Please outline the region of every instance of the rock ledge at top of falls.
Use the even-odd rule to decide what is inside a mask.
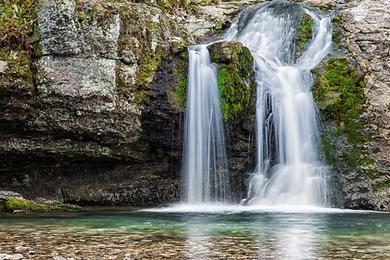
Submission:
[[[194,36],[199,41],[197,42],[216,38],[223,30],[229,27],[232,21],[239,12],[241,10],[247,6],[260,3],[265,3],[265,0],[219,0],[215,1],[193,0],[187,0],[188,5],[194,5],[197,7],[195,12],[183,10],[177,10],[172,17],[175,20],[186,27],[190,34]],[[296,2],[306,4],[310,6],[327,9],[335,8],[337,0],[293,0],[290,2]]]

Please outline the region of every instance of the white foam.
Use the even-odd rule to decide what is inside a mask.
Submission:
[[[358,210],[335,208],[329,208],[312,206],[292,205],[263,206],[259,205],[245,205],[223,204],[199,204],[195,205],[185,204],[174,204],[167,207],[154,208],[142,209],[139,211],[146,212],[176,213],[194,213],[217,214],[223,214],[256,213],[324,213],[383,213],[381,212],[372,211],[364,210]]]

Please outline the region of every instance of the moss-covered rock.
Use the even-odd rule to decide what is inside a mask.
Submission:
[[[347,139],[346,140],[349,144],[350,149],[344,149],[344,153],[339,157],[332,149],[334,140],[336,140],[335,136],[324,136],[323,141],[325,154],[329,162],[334,164],[339,160],[347,162],[349,166],[354,167],[366,164],[370,162],[366,157],[363,150],[364,145],[368,140],[363,131],[363,122],[361,116],[365,109],[364,82],[362,76],[358,74],[357,70],[344,58],[332,58],[325,63],[322,68],[315,70],[316,77],[313,88],[313,94],[321,111],[322,118],[325,123],[332,122],[337,129],[334,134],[338,136],[344,135]]]
[[[296,43],[295,54],[296,57],[299,57],[302,53],[307,44],[311,41],[313,32],[313,21],[310,15],[304,13],[299,22],[298,27],[298,31]]]
[[[33,44],[35,40],[34,29],[36,20],[35,9],[35,1],[31,0],[21,1],[22,0],[12,1],[7,0],[0,2],[0,60],[7,63],[7,69],[0,73],[3,81],[25,80],[27,85],[33,83],[32,61],[33,51]]]
[[[245,111],[254,106],[254,95],[256,86],[253,68],[253,58],[249,50],[240,43],[236,42],[222,42],[213,44],[209,48],[212,62],[216,63],[218,67],[218,86],[221,97],[221,104],[225,121],[233,121],[239,119]]]
[[[117,82],[119,82],[119,89],[121,92],[132,89],[134,93],[134,101],[141,106],[145,104],[149,99],[151,87],[150,86],[155,77],[156,73],[161,66],[163,60],[171,59],[185,46],[189,46],[190,37],[188,33],[180,26],[171,20],[158,8],[143,4],[136,4],[130,5],[126,4],[116,4],[116,9],[119,13],[121,18],[121,30],[118,45],[118,51],[120,60],[123,64],[119,64],[117,71]]]
[[[34,0],[5,0],[0,2],[0,49],[5,47],[13,49],[28,50],[32,50],[32,45],[30,36],[32,36],[34,21],[35,23],[35,4],[36,4]]]
[[[39,213],[46,212],[44,213],[53,212],[76,211],[82,210],[82,208],[74,205],[61,203],[52,201],[50,202],[39,203],[31,200],[20,198],[10,198],[0,202],[0,211],[8,213],[15,213],[19,212],[28,213]]]
[[[362,76],[348,59],[341,57],[332,57],[326,61],[318,68],[313,71],[316,76],[313,87],[313,95],[316,100],[321,113],[323,129],[321,142],[323,151],[327,162],[332,168],[332,173],[334,184],[332,191],[334,193],[336,205],[342,207],[372,209],[381,209],[386,208],[374,195],[376,189],[385,187],[389,181],[378,177],[384,174],[375,170],[372,156],[367,149],[367,145],[371,140],[365,129],[366,122],[364,116],[366,109],[365,84]]]
[[[209,46],[209,50],[212,62],[216,63],[218,75],[218,86],[220,94],[227,139],[227,151],[231,159],[229,167],[230,181],[235,184],[232,188],[232,192],[237,202],[244,197],[247,191],[246,183],[247,177],[247,173],[253,170],[255,166],[255,129],[255,115],[256,85],[254,71],[254,60],[249,50],[240,43],[236,42],[218,42]]]
[[[179,58],[177,59],[176,60],[174,68],[174,73],[177,83],[176,87],[175,87],[174,91],[171,92],[171,96],[173,97],[175,103],[180,110],[180,111],[184,111],[187,97],[187,80],[188,74],[188,50],[186,50],[188,49],[184,50],[179,54]]]

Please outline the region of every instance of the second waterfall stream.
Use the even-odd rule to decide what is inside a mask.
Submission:
[[[269,3],[252,6],[242,11],[225,35],[224,40],[240,42],[250,50],[255,62],[254,67],[257,85],[256,118],[257,166],[248,181],[248,196],[244,203],[255,205],[288,205],[311,206],[328,206],[327,167],[321,162],[319,149],[320,139],[320,130],[317,110],[311,91],[313,80],[310,70],[317,66],[331,50],[332,36],[330,19],[303,6],[282,1],[275,1]],[[218,90],[217,71],[211,62],[206,44],[190,47],[189,54],[188,91],[185,132],[183,166],[185,202],[191,204],[218,202],[226,202],[229,194],[229,182],[227,170],[228,166],[225,149],[224,130]],[[313,21],[312,39],[297,58],[295,49],[299,20],[304,14],[309,15]]]

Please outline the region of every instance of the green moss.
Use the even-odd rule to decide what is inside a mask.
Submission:
[[[176,104],[181,111],[184,111],[186,101],[187,97],[187,81],[188,61],[189,57],[188,56],[188,51],[186,50],[179,54],[179,59],[176,61],[174,69],[174,73],[175,77],[177,80],[177,84],[175,88],[171,93],[171,95],[173,98]]]
[[[333,27],[332,28],[332,41],[337,45],[335,46],[341,47],[342,41],[342,33],[340,24],[341,24],[343,18],[340,14],[334,17],[333,16],[332,23]]]
[[[159,66],[162,59],[162,52],[158,49],[155,54],[151,51],[147,51],[143,57],[138,69],[137,78],[137,84],[140,85],[148,84],[152,81],[155,74]]]
[[[139,105],[141,105],[148,101],[149,94],[149,84],[154,80],[154,76],[157,71],[162,59],[162,52],[159,50],[157,50],[156,53],[152,53],[152,51],[147,52],[144,56],[138,68],[136,79],[136,85],[137,89],[135,92],[135,97],[134,101]]]
[[[211,47],[210,52],[213,63],[214,61],[218,66],[218,86],[221,98],[221,106],[223,110],[223,114],[225,122],[234,121],[240,118],[244,112],[248,110],[253,105],[254,99],[255,81],[253,71],[253,59],[249,50],[238,43],[231,43],[226,46],[217,44]]]
[[[179,9],[186,9],[190,7],[189,1],[185,0],[157,0],[157,5],[162,9],[165,11],[173,12]]]
[[[162,9],[163,11],[173,13],[179,10],[184,10],[192,12],[196,12],[198,10],[198,6],[201,5],[208,5],[215,4],[219,3],[219,0],[206,0],[198,1],[200,0],[195,1],[191,0],[157,0],[156,2],[158,7]]]
[[[139,104],[143,104],[147,100],[148,96],[148,92],[145,90],[139,90],[135,92],[135,94],[134,99],[135,103]]]
[[[35,0],[4,0],[0,2],[0,48],[7,47],[7,48],[29,50],[32,48],[30,40],[30,37],[33,31],[33,27],[35,20]]]
[[[388,180],[381,181],[374,184],[373,185],[373,190],[378,190],[390,187],[390,179],[386,179]]]
[[[1,206],[2,211],[10,213],[19,210],[27,212],[42,212],[63,211],[67,211],[80,210],[81,208],[77,206],[68,204],[56,203],[38,203],[31,200],[15,198],[11,198],[4,201]]]
[[[179,79],[179,80],[175,90],[173,93],[173,95],[177,104],[181,110],[184,110],[186,101],[187,91],[187,79],[183,77]]]
[[[303,50],[310,41],[312,38],[313,30],[312,32],[313,25],[313,21],[311,17],[307,14],[304,14],[301,19],[299,23],[298,30],[299,30],[298,34],[298,38],[296,44],[296,57],[300,56],[301,55]]]
[[[8,0],[0,2],[0,60],[7,61],[7,68],[6,73],[0,76],[4,86],[8,86],[10,82],[13,83],[22,79],[25,83],[33,84],[33,61],[32,63],[34,36],[34,30],[36,21],[35,10],[35,0]]]
[[[348,61],[343,58],[338,59],[331,59],[325,64],[322,70],[313,72],[317,75],[315,82],[314,81],[313,93],[316,98],[326,120],[331,120],[340,123],[358,125],[361,129],[361,125],[355,120],[364,110],[365,97],[364,96],[364,87],[365,85],[362,77],[357,73],[356,69],[349,65]],[[350,138],[354,138],[352,134]]]
[[[331,59],[321,69],[313,71],[316,77],[313,87],[313,94],[321,111],[323,121],[327,124],[331,122],[335,124],[336,130],[331,134],[329,133],[323,137],[322,144],[324,152],[328,162],[333,165],[342,161],[346,162],[349,166],[354,167],[371,164],[372,160],[367,156],[363,146],[369,140],[363,133],[364,122],[362,122],[361,115],[365,109],[364,83],[363,79],[344,57],[343,58]],[[335,144],[332,144],[332,140],[336,140],[342,137],[346,137],[345,151],[340,155]]]
[[[23,79],[25,82],[33,84],[33,74],[31,70],[32,63],[30,55],[25,51],[13,52],[11,50],[7,51],[3,50],[0,54],[0,60],[6,61],[7,63],[7,77],[11,79],[12,77],[13,78]]]
[[[12,212],[16,210],[21,210],[29,212],[41,212],[46,211],[46,207],[44,205],[36,203],[30,200],[20,199],[9,199],[7,200],[6,200],[3,207],[5,212]]]
[[[337,155],[334,151],[336,150],[336,147],[329,136],[325,135],[322,135],[321,138],[321,143],[322,149],[324,153],[325,157],[327,161],[330,165],[334,165],[337,164],[338,160]]]

